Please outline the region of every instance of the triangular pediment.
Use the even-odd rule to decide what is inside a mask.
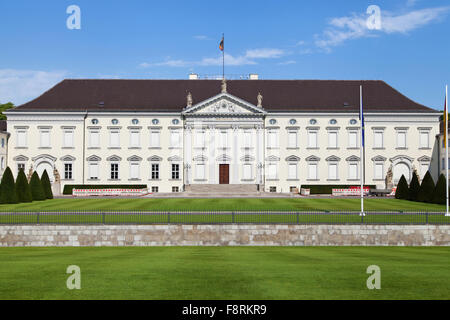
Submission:
[[[226,93],[222,93],[211,98],[198,103],[192,106],[186,108],[183,112],[184,115],[245,115],[258,114],[262,115],[266,113],[263,108],[254,105],[248,102],[230,94]]]

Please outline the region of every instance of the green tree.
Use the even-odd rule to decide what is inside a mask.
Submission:
[[[395,197],[397,199],[401,199],[408,200],[409,195],[409,191],[408,184],[404,175],[402,175],[397,186]]]
[[[15,188],[18,202],[20,203],[23,202],[30,202],[32,201],[32,197],[30,187],[26,176],[24,172],[24,170],[20,170],[16,180]]]
[[[53,199],[53,195],[50,180],[48,174],[46,170],[45,169],[41,177],[41,181],[44,191],[45,195],[47,199]]]
[[[413,176],[409,186],[409,194],[408,199],[412,201],[417,201],[418,194],[420,189],[420,185],[418,177],[415,171],[413,172]]]
[[[435,189],[435,185],[432,177],[429,171],[428,170],[424,177],[421,185],[419,191],[418,195],[417,200],[421,202],[431,202],[433,197],[433,193]]]
[[[1,192],[0,193],[0,203],[5,204],[13,204],[18,202],[16,192],[14,178],[11,170],[8,166],[4,172],[1,180],[0,187]]]
[[[432,202],[438,204],[445,204],[446,202],[446,178],[444,174],[441,174],[438,179],[435,189],[433,193]]]
[[[6,116],[2,113],[5,111],[14,107],[14,104],[10,102],[9,103],[1,104],[0,105],[0,120],[6,120]]]
[[[46,198],[42,184],[40,179],[36,171],[35,171],[32,176],[30,182],[30,187],[33,201],[38,201],[45,200]]]

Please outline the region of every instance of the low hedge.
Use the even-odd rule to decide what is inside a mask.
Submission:
[[[343,189],[347,188],[361,186],[357,184],[352,184],[350,185],[302,185],[301,188],[308,189],[310,189],[310,194],[332,194],[332,189]],[[369,187],[370,189],[374,189],[377,187],[374,185],[364,185],[364,187]]]
[[[81,190],[88,189],[143,189],[147,188],[147,185],[65,185],[64,187],[63,194],[66,195],[72,195],[73,191],[73,189],[83,189]]]

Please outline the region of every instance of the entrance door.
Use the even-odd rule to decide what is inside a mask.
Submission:
[[[219,167],[219,183],[222,184],[229,184],[229,164],[220,164]]]

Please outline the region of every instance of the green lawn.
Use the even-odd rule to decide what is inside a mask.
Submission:
[[[450,293],[450,248],[446,247],[153,247],[115,248],[0,248],[0,299],[294,299],[450,299]],[[68,265],[78,265],[81,269],[81,290],[67,290],[66,285]],[[378,265],[381,269],[381,290],[368,290],[366,286],[368,265]]]
[[[114,210],[131,211],[135,210],[156,211],[360,211],[360,199],[327,199],[263,198],[238,198],[228,199],[224,198],[212,199],[153,198],[131,199],[72,199],[57,199],[40,202],[26,203],[14,205],[0,205],[0,211],[47,211],[90,210],[109,211]],[[423,203],[392,199],[365,199],[365,209],[369,211],[374,211],[378,210],[385,211],[445,211],[445,206],[433,204]]]

